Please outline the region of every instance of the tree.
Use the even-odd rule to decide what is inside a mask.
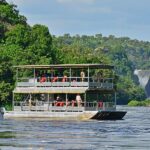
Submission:
[[[9,101],[11,101],[12,89],[13,87],[11,83],[13,83],[13,76],[11,64],[8,57],[1,54],[0,57],[0,92],[1,90],[0,95],[0,105],[6,104]]]
[[[19,12],[16,8],[16,5],[12,4],[10,4],[6,3],[6,2],[5,0],[1,0],[0,3],[0,23],[2,23],[6,25],[8,28],[10,25],[14,25],[19,23],[22,24],[26,24],[26,18],[24,16],[20,15],[19,16]]]
[[[31,33],[31,28],[29,26],[25,25],[18,24],[13,27],[7,32],[6,31],[5,37],[6,35],[6,40],[5,40],[7,45],[13,45],[11,44],[17,45],[23,48],[24,49],[28,47],[29,45],[30,43],[31,45],[31,37],[30,39]]]
[[[41,64],[48,64],[52,63],[55,59],[55,53],[53,49],[52,48],[52,38],[47,27],[43,25],[37,25],[39,24],[32,26],[31,36],[30,34],[31,38],[31,42],[28,48],[28,51],[31,52],[31,57],[36,57],[32,63]]]

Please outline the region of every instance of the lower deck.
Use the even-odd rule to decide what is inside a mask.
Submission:
[[[101,110],[103,111],[107,110],[109,111],[116,110],[116,106],[114,102],[83,102],[79,104],[78,103],[74,101],[68,102],[64,101],[58,102],[53,101],[53,102],[34,101],[33,101],[32,104],[28,102],[15,102],[14,109],[14,111],[18,112],[22,111],[26,111],[47,112],[75,112],[92,111],[97,111]]]

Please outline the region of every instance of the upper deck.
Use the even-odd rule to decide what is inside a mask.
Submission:
[[[114,70],[113,72],[114,66],[110,65],[98,64],[61,64],[59,65],[25,65],[15,66],[13,67],[17,69],[16,76],[16,87],[13,92],[16,93],[85,93],[85,91],[90,90],[112,91],[114,90]]]

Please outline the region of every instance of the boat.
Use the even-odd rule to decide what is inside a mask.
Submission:
[[[52,65],[25,65],[13,66],[16,71],[16,85],[13,91],[13,98],[12,102],[13,110],[11,111],[6,111],[4,114],[4,118],[34,118],[61,119],[77,119],[86,120],[90,119],[103,120],[121,120],[125,115],[127,111],[120,111],[116,110],[116,94],[115,75],[114,66],[105,64],[56,64]]]

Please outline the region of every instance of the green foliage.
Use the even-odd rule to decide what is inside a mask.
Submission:
[[[35,61],[31,62],[34,64],[48,64],[53,63],[53,62],[55,59],[55,53],[53,49],[52,51],[52,38],[47,27],[43,25],[35,25],[32,27],[32,31],[30,37],[31,35],[31,42],[28,48],[29,55],[34,58],[30,59]]]
[[[129,102],[127,101],[130,101],[131,99],[142,100],[140,99],[145,99],[146,97],[144,91],[144,89],[137,85],[135,83],[131,78],[132,77],[126,76],[121,76],[118,81],[117,85],[118,95],[119,103],[125,102],[123,103],[125,104]]]
[[[14,63],[12,64],[48,64],[52,63],[55,59],[55,53],[53,49],[52,51],[52,38],[48,30],[48,28],[42,25],[35,25],[32,27],[26,25],[22,25],[18,24],[15,26],[10,30],[6,32],[5,37],[5,47],[7,47],[6,54],[13,58]]]
[[[16,5],[6,3],[6,1],[2,0],[4,1],[0,1],[0,22],[8,26],[11,25],[17,24],[18,23],[25,24],[26,22],[26,18],[23,16],[19,15],[19,11],[17,10],[16,9]]]
[[[72,36],[69,34],[65,34],[62,36],[51,36],[47,27],[43,25],[37,24],[32,27],[26,23],[26,18],[20,14],[15,5],[9,4],[4,0],[0,0],[0,91],[0,102],[8,106],[10,105],[11,95],[14,84],[14,79],[12,65],[33,64],[51,64],[70,63],[74,64],[81,63],[95,63],[112,64],[116,66],[116,70],[117,74],[114,74],[115,82],[115,88],[118,92],[117,98],[120,104],[125,104],[129,101],[133,99],[140,100],[145,99],[145,95],[144,90],[137,85],[137,81],[133,75],[134,68],[149,69],[150,67],[149,59],[150,55],[150,43],[136,40],[132,40],[126,37],[118,38],[112,35],[108,37],[103,37],[102,34],[96,34],[95,36],[79,35]],[[103,72],[103,76],[109,77],[109,71]],[[30,72],[23,72],[26,74],[30,74]]]
[[[135,100],[131,100],[128,104],[128,106],[150,106],[150,100],[148,98],[147,100],[139,101]]]
[[[145,99],[145,94],[143,89],[137,85],[137,81],[133,75],[134,70],[138,65],[138,63],[135,63],[135,60],[131,59],[131,54],[130,54],[134,49],[134,45],[138,43],[138,44],[143,43],[139,41],[133,41],[128,38],[115,38],[114,36],[104,37],[100,34],[93,36],[87,36],[85,35],[81,36],[77,35],[75,36],[71,36],[68,34],[63,35],[65,36],[61,36],[57,37],[53,36],[53,41],[55,45],[59,51],[59,61],[62,63],[97,63],[112,64],[116,66],[116,70],[117,74],[121,77],[117,78],[119,77],[115,75],[115,87],[118,91],[117,99],[120,104],[125,104],[132,99],[135,98],[138,100],[143,99]],[[132,46],[133,50],[132,51],[130,47],[128,46]],[[135,53],[139,53],[140,56],[142,56],[138,51]]]
[[[0,42],[2,42],[2,40],[4,37],[5,30],[6,30],[4,25],[2,24],[0,24]]]
[[[6,104],[5,103],[5,102],[10,100],[11,95],[13,87],[12,85],[13,81],[13,74],[11,68],[11,63],[9,62],[9,58],[7,56],[1,55],[0,56],[0,92],[1,90],[0,95],[0,105]]]
[[[5,105],[4,103],[5,108],[7,111],[11,111],[12,109],[12,102],[10,101],[5,101]]]
[[[133,100],[129,102],[128,105],[129,106],[141,106],[141,102],[140,102],[136,100]]]
[[[25,25],[18,24],[13,27],[8,32],[7,31],[5,35],[6,39],[6,44],[9,45],[13,45],[11,44],[17,45],[23,48],[27,48],[25,47],[29,46],[29,45],[31,41],[30,40],[31,33],[30,32],[31,28],[30,27]]]
[[[54,62],[56,58],[55,55],[55,50],[52,49],[52,38],[47,27],[43,25],[35,25],[31,28],[26,22],[26,18],[23,16],[19,15],[19,11],[17,10],[15,5],[9,4],[4,0],[1,0],[0,3],[0,92],[0,105],[3,105],[8,106],[9,110],[11,106],[12,92],[12,91],[14,87],[14,79],[15,77],[13,75],[14,71],[12,66],[14,65],[29,64],[49,64]],[[28,72],[24,72],[27,73],[28,75]]]

